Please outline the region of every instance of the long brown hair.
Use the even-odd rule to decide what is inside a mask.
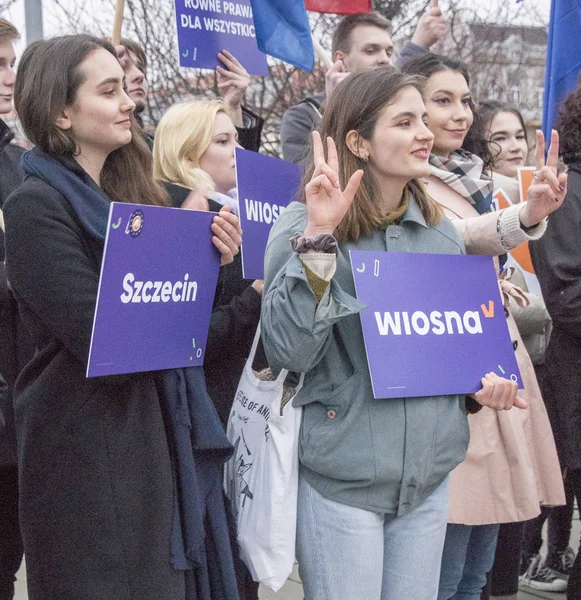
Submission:
[[[351,152],[346,143],[347,134],[354,129],[363,139],[371,140],[380,114],[383,108],[393,102],[400,91],[411,86],[423,93],[423,78],[404,75],[392,67],[387,66],[353,73],[337,87],[328,101],[320,131],[326,152],[327,137],[331,137],[337,145],[340,184],[344,188],[353,173],[359,169],[364,169],[364,175],[359,188],[347,213],[335,231],[335,236],[340,241],[357,241],[360,236],[367,236],[383,222],[383,214],[374,199],[379,193],[367,164],[360,158]],[[410,180],[408,187],[420,207],[427,225],[438,223],[442,216],[441,209],[426,193],[419,181]],[[302,188],[302,201],[306,203],[305,186],[311,179],[314,171],[313,160],[305,173]]]
[[[28,139],[46,153],[55,157],[73,157],[78,154],[77,144],[71,132],[60,129],[55,123],[64,108],[73,104],[78,90],[84,81],[84,76],[80,66],[90,53],[102,47],[117,58],[114,47],[106,41],[85,34],[56,37],[52,39],[33,43],[25,51],[21,59],[17,74],[14,91],[15,107]],[[101,188],[113,201],[169,206],[169,199],[163,188],[152,178],[152,155],[141,128],[132,116],[132,138],[130,143],[110,153],[105,162],[101,175]]]

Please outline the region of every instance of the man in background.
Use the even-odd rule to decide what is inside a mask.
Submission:
[[[325,78],[325,91],[307,98],[284,113],[281,125],[281,143],[284,160],[296,163],[302,162],[306,157],[310,148],[311,132],[320,125],[324,103],[338,84],[352,72],[359,70],[394,64],[398,67],[417,55],[425,53],[445,35],[446,23],[441,11],[435,1],[432,6],[420,19],[411,41],[405,44],[398,57],[394,60],[394,46],[390,35],[391,27],[390,21],[378,13],[359,13],[346,16],[339,23],[332,37],[332,56],[334,64],[327,72]]]

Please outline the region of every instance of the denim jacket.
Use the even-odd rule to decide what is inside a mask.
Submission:
[[[461,237],[448,218],[428,228],[417,202],[410,195],[410,204],[399,225],[392,225],[354,243],[341,243],[337,259],[337,270],[318,306],[309,285],[299,256],[292,251],[289,239],[294,232],[304,232],[307,222],[306,205],[294,202],[282,213],[271,231],[265,258],[265,284],[262,309],[262,337],[269,363],[275,371],[282,368],[306,373],[304,386],[294,399],[295,406],[304,406],[299,448],[302,474],[319,493],[334,501],[371,511],[404,515],[420,505],[443,481],[451,470],[464,459],[469,439],[469,431],[463,395],[392,399],[374,399],[367,363],[359,312],[366,307],[356,297],[349,256],[350,249],[382,251],[463,254],[465,250]],[[398,360],[396,355],[385,360]]]

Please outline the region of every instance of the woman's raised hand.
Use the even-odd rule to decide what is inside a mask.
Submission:
[[[359,187],[363,174],[363,170],[354,172],[343,192],[340,187],[338,158],[335,144],[332,138],[327,137],[327,160],[319,132],[313,131],[313,141],[315,169],[311,180],[305,187],[308,218],[308,223],[304,235],[309,237],[321,234],[332,234],[344,217],[348,210]]]
[[[536,131],[536,149],[535,153],[536,171],[531,185],[528,191],[528,201],[520,213],[520,220],[523,226],[528,227],[534,226],[561,206],[565,198],[567,186],[567,173],[558,174],[559,138],[557,131],[553,130],[551,136],[551,141],[545,162],[545,140],[542,131]]]
[[[231,213],[229,206],[224,206],[213,220],[211,227],[213,234],[212,241],[221,254],[221,265],[225,265],[233,262],[235,254],[238,254],[242,241],[242,230],[237,216]]]
[[[518,385],[514,382],[499,376],[491,372],[481,379],[482,389],[471,396],[482,406],[487,406],[496,410],[508,410],[514,407],[524,409],[528,407],[527,402],[518,396]]]
[[[243,127],[243,118],[241,108],[245,93],[251,82],[251,77],[247,71],[234,55],[233,55],[225,49],[217,55],[219,59],[226,68],[218,65],[216,69],[217,75],[217,86],[222,96],[225,103],[230,107],[233,112],[235,126]]]

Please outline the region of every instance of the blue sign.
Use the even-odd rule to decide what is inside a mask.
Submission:
[[[375,398],[393,398],[475,393],[482,388],[481,378],[490,372],[522,384],[507,323],[493,262],[490,257],[460,255],[351,251],[350,255],[357,296],[367,307],[360,314],[368,362]]]
[[[214,213],[121,203],[112,203],[110,211],[96,307],[87,373],[89,377],[202,365],[221,257],[211,241],[211,225]]]
[[[179,66],[184,67],[215,69],[220,63],[217,56],[220,51],[227,50],[235,56],[251,75],[268,76],[266,55],[258,49],[252,10],[250,0],[175,0],[175,8],[179,56]]]
[[[264,279],[264,256],[270,230],[280,214],[292,200],[298,200],[303,171],[301,166],[276,158],[241,149],[236,149],[237,188],[240,206],[239,213],[243,235],[242,254],[243,276],[248,279]]]

